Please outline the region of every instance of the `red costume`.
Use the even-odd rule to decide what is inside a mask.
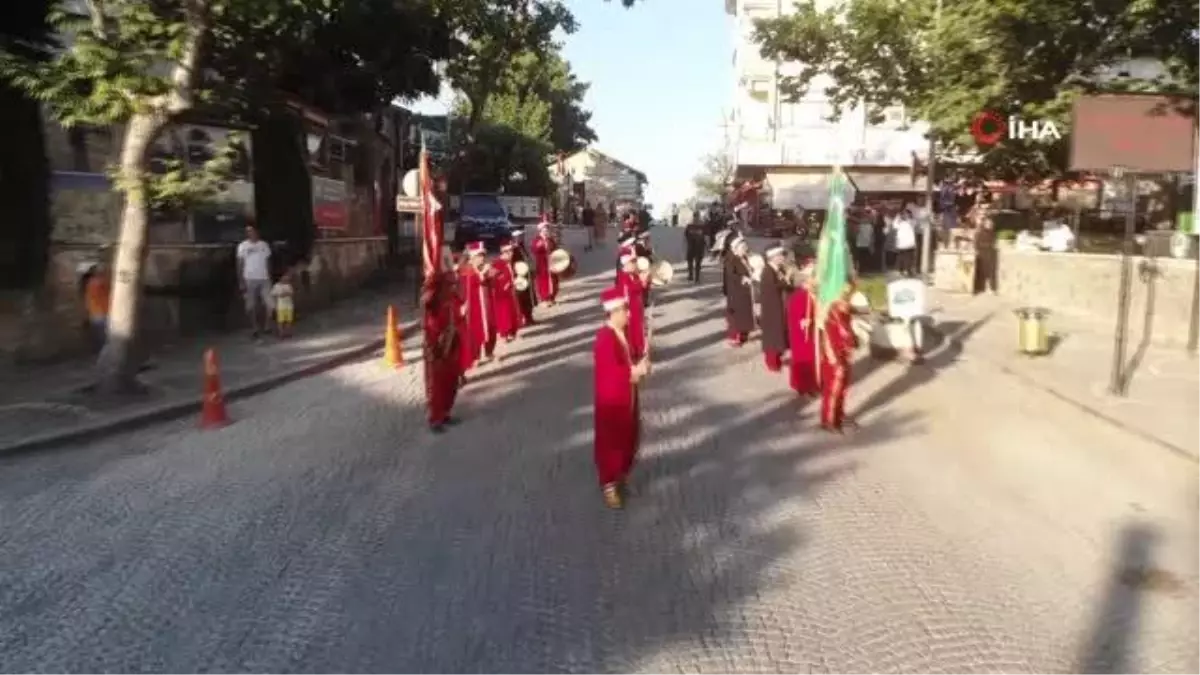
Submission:
[[[423,345],[427,415],[429,425],[436,430],[449,421],[457,393],[461,374],[459,343],[461,338],[458,299],[455,293],[453,272],[440,277],[428,279],[422,296],[423,322],[425,340]]]
[[[492,266],[495,272],[491,281],[491,299],[495,320],[497,334],[507,340],[514,340],[521,325],[522,317],[517,294],[514,285],[515,274],[509,261],[501,259],[493,262]]]
[[[494,350],[496,338],[496,325],[491,297],[490,281],[472,265],[468,264],[460,268],[459,279],[460,292],[465,310],[466,332],[462,341],[461,358],[462,372],[467,372],[481,357],[490,358]],[[472,257],[484,254],[482,244],[477,242],[468,249]]]
[[[542,302],[554,303],[558,290],[558,278],[551,272],[549,262],[550,254],[558,248],[556,243],[549,235],[546,226],[539,226],[539,233],[532,246],[535,263],[535,283],[538,299]]]
[[[635,362],[622,334],[606,323],[597,331],[594,347],[594,459],[601,486],[611,486],[625,481],[634,464],[639,440],[640,420],[637,385],[633,383],[632,370]],[[606,310],[610,311],[624,304],[624,292],[613,287],[603,293],[602,298]]]
[[[818,355],[816,351],[816,301],[811,291],[803,286],[798,288],[791,294],[786,311],[790,354],[790,386],[798,395],[809,396],[818,394],[820,390],[817,375]]]
[[[831,306],[819,339],[821,343],[820,369],[822,402],[821,417],[822,428],[833,431],[840,431],[845,418],[844,409],[846,396],[850,382],[850,363],[857,341],[852,329],[850,314],[843,301],[838,301]]]
[[[643,302],[644,292],[646,285],[638,273],[622,271],[617,288],[621,290],[628,306],[629,314],[629,319],[625,329],[625,337],[634,362],[639,360],[645,355],[646,347],[646,333],[645,310]]]

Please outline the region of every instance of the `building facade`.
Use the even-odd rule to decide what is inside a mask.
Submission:
[[[573,183],[572,201],[580,204],[586,201],[593,205],[602,204],[606,206],[615,204],[618,209],[642,206],[647,179],[644,173],[608,155],[593,149],[585,149],[563,158],[549,167],[551,177],[561,186],[568,176]]]
[[[780,82],[795,71],[797,65],[763,59],[753,36],[755,21],[774,18],[794,12],[792,0],[725,0],[726,12],[732,17],[734,77],[730,148],[738,179],[763,180],[764,199],[774,210],[825,209],[827,198],[827,178],[832,167],[839,164],[850,174],[863,197],[914,195],[924,190],[923,178],[914,184],[911,175],[914,156],[924,164],[928,153],[928,143],[924,137],[926,126],[908,118],[902,106],[887,110],[882,124],[870,124],[863,106],[842,110],[838,121],[828,121],[834,111],[824,94],[826,83],[819,76],[801,100],[789,102],[780,93]]]

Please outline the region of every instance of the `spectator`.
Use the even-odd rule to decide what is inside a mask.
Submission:
[[[974,234],[975,258],[975,269],[974,292],[979,293],[986,290],[995,295],[997,291],[998,269],[997,262],[996,241],[993,218],[986,210],[979,215],[978,225]]]
[[[294,289],[292,285],[292,270],[285,270],[271,289],[271,296],[274,305],[276,322],[279,338],[285,338],[290,337],[294,320]]]
[[[589,251],[593,248],[595,239],[596,213],[589,201],[584,204],[581,213],[581,223],[586,232],[588,244],[585,247],[585,251]]]
[[[915,275],[916,235],[916,228],[912,214],[906,204],[893,220],[890,228],[893,235],[893,244],[896,254],[896,266],[899,272],[906,277]]]
[[[111,269],[106,259],[108,254],[107,250],[101,249],[102,260],[91,267],[85,275],[84,286],[84,300],[90,336],[97,351],[102,349],[107,339],[107,328],[111,299]]]
[[[858,274],[863,274],[871,268],[871,255],[874,247],[875,233],[873,222],[869,214],[858,221],[855,236],[855,257]]]
[[[271,310],[271,285],[269,267],[271,255],[271,246],[260,238],[257,228],[249,225],[246,229],[246,239],[239,243],[236,253],[239,287],[243,294],[246,311],[252,327],[252,338],[257,340],[267,328]]]

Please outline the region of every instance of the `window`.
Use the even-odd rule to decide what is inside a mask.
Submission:
[[[769,80],[760,78],[749,81],[748,89],[750,98],[756,101],[764,103],[769,102],[770,98],[770,84]]]
[[[794,103],[786,103],[781,106],[781,120],[782,126],[805,127],[826,127],[830,125],[827,119],[834,109],[825,101],[802,101]]]
[[[903,106],[892,106],[884,110],[883,114],[884,118],[884,124],[888,126],[895,126],[897,127],[906,125],[907,119],[906,112]]]
[[[186,133],[186,153],[188,165],[194,167],[200,167],[214,158],[212,138],[204,129],[192,128]]]

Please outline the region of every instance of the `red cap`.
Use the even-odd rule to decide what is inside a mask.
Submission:
[[[601,301],[602,305],[606,311],[611,311],[619,307],[624,306],[627,302],[623,290],[616,287],[612,287],[601,292]]]
[[[476,254],[484,254],[486,251],[483,242],[477,241],[469,243],[466,247],[466,252],[473,255]]]

